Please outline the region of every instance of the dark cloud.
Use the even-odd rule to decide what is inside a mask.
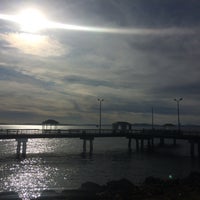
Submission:
[[[162,0],[164,1],[156,0],[125,0],[121,1],[117,0],[91,0],[77,1],[70,0],[64,1],[51,1],[43,0],[42,2],[37,0],[31,1],[26,1],[22,0],[9,2],[4,0],[0,2],[2,6],[2,11],[14,10],[14,8],[19,7],[36,6],[42,9],[48,13],[49,12],[50,18],[58,20],[62,22],[66,22],[80,24],[85,23],[85,25],[94,25],[99,26],[107,24],[107,25],[112,24],[120,26],[158,27],[175,26],[194,26],[199,25],[199,20],[200,15],[199,11],[200,7],[200,2],[195,0],[187,1],[189,0]]]
[[[100,86],[107,86],[111,87],[112,85],[112,83],[108,81],[100,80],[98,80],[86,77],[81,76],[71,75],[72,76],[67,76],[63,78],[63,82],[64,81],[70,84],[81,84],[85,85]]]
[[[50,89],[54,84],[53,82],[49,82],[43,81],[39,79],[34,78],[32,75],[25,74],[19,71],[14,70],[11,68],[6,67],[8,66],[4,66],[0,65],[0,72],[1,76],[0,77],[0,81],[4,80],[4,81],[20,83],[24,84],[24,88],[26,85],[26,84],[35,85],[42,87],[46,89]]]
[[[187,84],[177,85],[172,85],[164,87],[159,88],[155,88],[153,92],[157,94],[157,96],[162,95],[167,95],[176,96],[177,94],[181,96],[192,96],[197,99],[199,98],[200,92],[200,86],[199,81],[195,81],[197,82]]]
[[[199,55],[199,49],[200,39],[199,34],[194,32],[194,34],[184,34],[184,30],[183,28],[183,33],[181,36],[180,34],[176,35],[161,36],[141,37],[137,37],[137,41],[136,39],[129,42],[133,49],[136,49],[143,52],[147,52],[156,54],[161,55],[165,55],[174,57],[174,58],[179,56],[185,57],[185,59],[189,58],[193,55]]]
[[[30,123],[37,124],[41,124],[44,120],[48,119],[46,115],[42,115],[42,113],[37,113],[34,111],[22,111],[24,110],[18,111],[7,111],[1,110],[0,117],[1,118],[9,118],[9,122],[10,124],[32,124]],[[62,120],[64,119],[54,116],[54,119],[58,120]],[[8,122],[8,121],[3,121],[6,123]]]
[[[126,0],[122,1],[114,0],[107,1],[107,0],[94,1],[85,1],[81,3],[81,11],[80,12],[84,18],[86,17],[90,18],[94,16],[97,21],[97,16],[107,23],[107,24],[112,23],[119,26],[130,26],[149,27],[153,27],[186,26],[194,26],[199,25],[199,20],[200,15],[199,11],[200,7],[200,3],[198,1],[178,0],[166,0],[162,1],[158,0],[149,0],[151,1],[143,0]],[[74,2],[74,6],[80,7],[80,3]],[[91,20],[86,18],[89,22]]]

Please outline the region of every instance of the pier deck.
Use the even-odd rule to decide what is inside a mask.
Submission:
[[[93,151],[93,142],[94,138],[123,137],[128,139],[128,150],[131,151],[132,149],[132,140],[134,139],[136,143],[136,151],[143,150],[144,146],[144,141],[147,141],[147,148],[154,148],[154,139],[160,139],[160,144],[163,145],[165,139],[172,139],[175,145],[177,140],[187,140],[190,144],[190,153],[192,157],[194,157],[195,151],[195,144],[198,148],[198,155],[200,158],[200,131],[188,131],[166,130],[154,130],[150,129],[122,131],[123,130],[101,129],[102,130],[96,129],[69,129],[65,130],[61,129],[0,129],[0,140],[11,139],[15,139],[17,142],[17,156],[19,157],[22,155],[24,158],[26,156],[26,152],[27,144],[28,139],[45,138],[79,138],[83,140],[83,153],[86,153],[86,141],[90,141],[90,153],[94,152]]]

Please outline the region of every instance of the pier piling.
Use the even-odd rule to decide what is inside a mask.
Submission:
[[[87,153],[86,152],[86,139],[84,139],[83,142],[83,154]]]
[[[134,140],[136,141],[136,151],[139,151],[139,140],[138,139]]]
[[[135,145],[136,151],[143,151],[145,147],[150,148],[153,150],[154,146],[154,139],[157,143],[158,138],[160,141],[160,145],[163,145],[165,139],[172,139],[172,144],[176,145],[177,140],[183,140],[189,142],[189,152],[192,157],[196,156],[200,158],[200,131],[181,131],[181,133],[173,130],[132,130],[126,131],[128,130],[113,131],[113,129],[105,129],[99,134],[98,130],[94,129],[95,130],[89,129],[77,129],[71,130],[57,129],[53,130],[49,129],[44,130],[36,129],[1,129],[0,140],[15,139],[17,143],[16,149],[16,153],[17,157],[26,157],[27,147],[27,143],[28,139],[45,138],[80,138],[83,142],[83,154],[87,154],[87,141],[89,142],[88,153],[93,154],[93,142],[94,138],[112,138],[119,137],[128,139],[128,147],[129,153],[132,149],[132,140],[135,140]]]
[[[177,142],[176,144],[176,139],[174,137],[173,141],[173,145],[176,146]]]
[[[148,149],[152,148],[151,147],[151,142],[149,138],[147,144],[148,145]]]
[[[89,153],[92,154],[93,152],[93,143],[94,137],[84,137],[86,136],[79,138],[83,140],[83,154],[86,154],[87,150],[87,141],[89,141]]]
[[[193,141],[191,141],[190,144],[190,151],[191,157],[195,157],[194,156],[195,151],[194,153],[195,148],[194,150],[195,145]]]
[[[160,138],[160,146],[164,146],[164,138],[162,138],[164,137]]]
[[[17,154],[17,158],[20,158],[20,153],[21,145],[21,141],[19,140],[17,140],[17,148],[16,152]]]
[[[24,157],[25,159],[26,155],[26,151],[27,145],[27,140],[23,140],[22,145],[23,143],[22,153],[22,157]]]
[[[21,139],[16,139],[17,143],[17,151],[16,149],[17,158],[20,158],[22,156],[24,159],[26,156],[27,143],[28,139],[26,138],[19,138]],[[22,152],[20,151],[22,150]],[[22,149],[21,148],[22,146]]]
[[[144,141],[145,140],[141,139],[141,151],[145,150],[144,149]]]
[[[128,151],[131,152],[132,151],[132,147],[131,142],[132,144],[132,139],[131,138],[127,139],[129,140],[128,143]]]
[[[90,154],[94,153],[93,152],[93,139],[90,139]]]
[[[198,158],[200,158],[200,141],[198,141]]]

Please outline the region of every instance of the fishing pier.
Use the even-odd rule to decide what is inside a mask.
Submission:
[[[83,142],[83,154],[87,153],[87,147],[89,146],[89,153],[92,154],[93,152],[93,143],[94,139],[102,138],[106,138],[111,137],[109,138],[119,137],[127,139],[127,143],[128,151],[131,152],[132,150],[132,144],[134,140],[136,151],[143,151],[145,147],[153,149],[155,145],[154,142],[155,139],[159,139],[160,145],[164,145],[166,139],[171,139],[173,144],[176,145],[177,140],[184,140],[189,142],[190,146],[190,153],[191,157],[195,157],[197,155],[200,159],[200,131],[189,131],[167,130],[124,130],[120,130],[114,131],[111,129],[70,129],[66,130],[56,129],[0,129],[0,140],[16,140],[17,143],[16,148],[16,153],[17,157],[26,157],[26,151],[29,139],[34,139],[41,138],[39,139],[52,138],[80,138]]]

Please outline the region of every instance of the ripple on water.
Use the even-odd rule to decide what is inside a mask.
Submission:
[[[47,189],[49,185],[53,185],[54,180],[52,174],[56,173],[59,170],[55,167],[49,166],[45,164],[44,160],[41,158],[29,158],[31,159],[27,159],[20,161],[14,161],[14,163],[7,163],[2,166],[1,167],[1,171],[5,174],[2,174],[1,180],[2,184],[2,188],[0,188],[4,191],[14,191],[18,192],[19,196],[24,199],[29,199],[29,198],[34,196],[35,197],[39,196],[41,191]]]

